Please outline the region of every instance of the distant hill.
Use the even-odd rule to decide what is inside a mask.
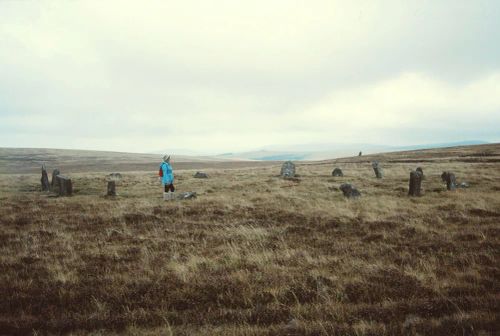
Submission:
[[[50,172],[54,167],[59,169],[63,172],[113,172],[136,171],[156,171],[163,155],[159,154],[149,154],[103,151],[56,149],[34,148],[0,148],[0,174],[6,173],[13,174],[36,173],[40,171],[40,167],[45,163]],[[176,155],[172,155],[172,161],[176,170],[183,169],[230,168],[238,168],[252,166],[268,165],[272,162],[235,161],[230,159]]]
[[[365,155],[370,154],[400,151],[449,147],[488,144],[484,141],[473,140],[468,141],[428,144],[424,144],[405,146],[396,146],[363,144],[317,144],[281,146],[269,146],[264,149],[244,152],[226,153],[214,156],[218,158],[246,160],[271,161],[293,160],[294,161],[306,161],[323,160],[344,157],[357,156],[360,151]]]

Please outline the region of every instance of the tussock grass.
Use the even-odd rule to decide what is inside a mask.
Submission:
[[[425,196],[418,198],[407,198],[408,176],[415,163],[388,163],[380,160],[386,174],[383,180],[375,179],[370,165],[364,162],[299,164],[300,181],[287,181],[277,177],[279,166],[268,167],[208,170],[210,179],[194,179],[192,170],[178,171],[177,187],[179,191],[198,191],[199,199],[182,202],[164,202],[155,172],[132,172],[123,174],[116,198],[106,198],[104,173],[72,174],[76,194],[67,198],[50,198],[38,191],[39,175],[0,175],[0,332],[5,334],[180,335],[434,335],[466,334],[494,335],[499,327],[500,179],[498,163],[443,161],[422,164],[426,177],[424,182]],[[447,192],[439,177],[443,170],[453,170],[458,179],[471,183],[470,189]],[[346,200],[336,188],[345,181],[353,184],[363,193],[359,200]],[[331,172],[336,164],[343,169],[345,177],[332,178]]]

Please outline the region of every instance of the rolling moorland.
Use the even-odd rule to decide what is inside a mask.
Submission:
[[[74,196],[58,197],[40,191],[40,166],[45,157],[23,153],[0,154],[0,334],[147,335],[496,335],[500,329],[500,144],[390,153],[323,161],[297,163],[298,179],[286,180],[279,177],[280,162],[174,162],[177,191],[197,191],[198,199],[164,202],[157,174],[157,162],[126,165],[136,159],[101,161],[75,154],[46,160],[49,173],[56,167],[73,179]],[[425,175],[423,197],[407,197],[409,172],[421,166]],[[453,171],[459,182],[468,181],[470,188],[447,191],[440,177],[442,171]],[[106,197],[106,174],[112,171],[122,172],[124,178],[117,186],[118,197]],[[363,195],[358,199],[345,199],[337,187],[344,182],[353,183]],[[384,170],[384,179],[375,179],[370,162],[378,159]],[[195,179],[192,174],[203,168],[209,179]],[[345,177],[330,176],[334,167],[341,167]]]

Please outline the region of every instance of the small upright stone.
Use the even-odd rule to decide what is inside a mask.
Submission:
[[[343,173],[341,169],[337,167],[337,168],[334,169],[332,173],[332,176],[337,177],[342,177],[343,175]]]
[[[49,191],[50,188],[48,176],[45,165],[44,163],[42,166],[41,186],[42,191]]]
[[[421,184],[423,176],[421,172],[417,171],[413,171],[410,173],[409,190],[409,196],[421,196]]]
[[[378,161],[374,161],[373,163],[372,161],[372,167],[375,173],[376,177],[380,179],[383,178],[383,172],[381,167],[380,166]]]
[[[55,191],[58,190],[57,177],[60,173],[61,172],[57,169],[54,169],[52,173],[51,188],[51,190]]]
[[[107,196],[117,196],[116,189],[116,183],[113,179],[113,181],[108,181],[107,186]]]
[[[447,186],[447,190],[455,190],[456,188],[456,178],[453,172],[443,172],[441,176],[443,182],[445,182]]]
[[[206,173],[202,172],[199,172],[198,170],[194,176],[194,178],[201,178],[205,179],[209,177],[208,176]]]
[[[295,171],[296,171],[294,162],[289,161],[285,161],[282,166],[280,175],[285,178],[291,178],[295,177]]]
[[[338,188],[342,191],[344,196],[348,198],[356,198],[361,196],[360,192],[353,186],[350,184],[346,183],[344,184],[343,184]]]
[[[67,177],[62,175],[58,175],[57,177],[59,188],[59,196],[71,196],[73,192],[72,181],[71,179]]]
[[[360,151],[358,155],[358,156],[362,156],[362,152]]]

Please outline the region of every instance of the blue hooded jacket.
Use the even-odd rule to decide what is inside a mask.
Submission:
[[[166,162],[162,162],[160,165],[160,170],[161,168],[163,172],[162,183],[164,185],[168,185],[173,183],[174,181],[173,169],[172,168],[170,164]]]

